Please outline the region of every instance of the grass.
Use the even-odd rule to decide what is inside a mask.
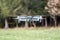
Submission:
[[[16,29],[0,29],[0,40],[60,40],[60,29],[58,28],[41,28],[35,29],[31,28],[27,29],[23,28],[18,28]]]

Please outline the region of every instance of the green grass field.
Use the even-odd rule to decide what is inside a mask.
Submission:
[[[43,29],[38,28],[40,29],[25,29],[21,28],[23,29],[19,28],[21,29],[0,29],[0,40],[60,40],[60,29],[58,28],[51,28],[45,29],[47,28]]]

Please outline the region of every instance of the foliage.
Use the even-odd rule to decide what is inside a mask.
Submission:
[[[45,5],[46,7],[47,1],[48,0],[0,0],[0,4],[1,12],[4,17],[14,15],[18,14],[18,15],[22,14],[33,15],[38,15],[47,13],[44,9]]]
[[[60,15],[60,0],[48,0],[47,4],[47,8],[48,12],[52,15]]]
[[[47,5],[47,0],[22,0],[21,2],[22,8],[17,12],[21,12],[22,14],[31,15],[40,15],[47,14],[47,11],[45,9],[46,3]]]
[[[4,17],[11,16],[12,14],[12,16],[16,14],[14,14],[16,9],[16,8],[20,7],[19,4],[20,6],[20,1],[22,0],[0,0],[0,4],[1,12]]]

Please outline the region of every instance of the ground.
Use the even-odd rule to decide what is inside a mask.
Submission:
[[[18,28],[16,29],[0,29],[0,40],[60,40],[60,28],[36,28],[38,29],[34,28],[36,29],[30,28],[26,28],[28,29],[22,28]]]

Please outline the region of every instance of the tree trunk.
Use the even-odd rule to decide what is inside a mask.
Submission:
[[[16,20],[16,28],[18,28],[18,20]]]
[[[51,17],[50,19],[50,27],[51,25]]]
[[[47,19],[45,17],[45,27],[47,27]]]
[[[57,25],[56,18],[54,15],[54,25],[56,26]]]
[[[34,27],[36,27],[36,24],[33,22],[32,22]]]
[[[8,22],[6,18],[5,19],[5,29],[9,28],[8,27]]]
[[[29,22],[25,21],[25,28],[28,28],[28,23]]]
[[[42,19],[41,26],[43,26],[43,21]]]

